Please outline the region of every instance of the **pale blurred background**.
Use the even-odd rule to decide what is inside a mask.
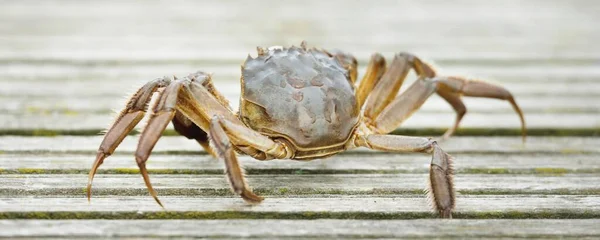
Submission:
[[[434,61],[442,72],[479,77],[504,85],[513,92],[524,110],[531,128],[600,127],[599,111],[600,69],[600,27],[600,2],[591,0],[567,1],[443,1],[439,0],[421,1],[268,1],[1,1],[0,13],[0,129],[57,129],[90,130],[105,128],[114,110],[123,107],[123,97],[148,80],[167,75],[183,76],[198,70],[213,72],[216,85],[230,100],[234,108],[238,106],[240,65],[248,53],[255,55],[255,46],[298,45],[305,39],[310,46],[340,49],[354,53],[363,68],[372,52],[382,52],[389,60],[395,52],[407,51]],[[467,99],[468,113],[464,120],[463,127],[518,128],[520,122],[507,103],[495,100]],[[454,118],[453,109],[435,95],[403,127],[415,128],[426,127],[444,128],[450,126]]]

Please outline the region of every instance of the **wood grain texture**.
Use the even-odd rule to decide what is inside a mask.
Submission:
[[[247,175],[249,185],[259,193],[266,194],[275,194],[283,196],[312,195],[368,195],[373,194],[390,195],[403,193],[410,194],[419,194],[425,196],[424,191],[428,185],[428,174],[319,174],[285,175],[269,174],[267,175]],[[600,190],[597,184],[600,180],[600,176],[596,174],[513,175],[464,174],[455,176],[455,188],[459,193],[470,194],[549,194],[597,194]],[[84,174],[21,175],[13,174],[9,175],[0,175],[0,180],[3,184],[0,188],[0,196],[33,196],[42,197],[46,195],[73,196],[81,196],[81,190],[88,181]],[[224,196],[233,197],[229,190],[229,186],[224,175],[186,175],[174,174],[166,175],[154,174],[149,177],[160,196],[176,195],[193,197],[200,196]],[[139,175],[124,175],[100,174],[95,178],[93,189],[103,195],[147,196],[146,186]]]
[[[519,137],[511,136],[507,137],[454,137],[439,144],[446,151],[452,154],[465,153],[576,153],[598,153],[600,149],[596,147],[600,145],[600,139],[593,137],[530,137],[525,145]],[[0,141],[0,148],[4,153],[17,152],[63,152],[96,153],[97,147],[102,140],[102,136],[59,136],[43,138],[14,136],[1,136]],[[182,153],[203,152],[198,143],[179,136],[165,136],[160,138],[152,153]],[[138,136],[127,136],[116,151],[116,154],[132,153],[137,146]],[[363,148],[358,148],[356,152],[376,152]],[[422,155],[424,159],[428,159],[427,155]]]
[[[461,220],[445,221],[422,219],[424,220],[389,220],[385,221],[369,220],[342,220],[323,219],[319,220],[161,220],[50,220],[0,220],[0,228],[6,229],[0,233],[0,237],[77,237],[81,238],[100,237],[143,238],[170,237],[193,238],[258,238],[262,239],[279,238],[428,238],[526,238],[530,239],[541,238],[595,238],[600,237],[600,230],[596,227],[600,223],[598,219],[558,220],[545,219],[527,220]]]
[[[350,196],[340,197],[284,198],[266,198],[260,205],[248,205],[239,198],[207,197],[170,197],[164,196],[160,198],[164,204],[166,211],[181,211],[214,212],[224,211],[292,213],[299,212],[323,212],[327,213],[344,212],[373,213],[390,213],[431,212],[425,196],[354,197]],[[5,213],[16,212],[126,212],[130,213],[141,212],[158,212],[165,211],[150,197],[113,196],[105,197],[95,197],[89,204],[83,196],[78,198],[71,197],[65,198],[48,197],[36,198],[0,198],[0,211]],[[540,197],[535,195],[525,196],[457,196],[457,212],[508,212],[512,211],[529,212],[581,212],[598,213],[600,209],[600,196],[563,196],[555,195]]]
[[[327,172],[340,173],[348,172],[367,173],[385,172],[394,173],[427,173],[430,157],[419,154],[364,154],[355,151],[341,154],[326,159],[304,162],[289,160],[259,161],[247,156],[239,156],[240,162],[248,172],[255,173],[283,172],[287,170],[291,173]],[[563,173],[576,172],[596,171],[600,170],[600,158],[598,154],[540,154],[516,153],[512,154],[498,153],[465,153],[455,155],[454,170],[461,174],[465,174],[472,170],[480,170],[483,174],[487,168],[492,173],[500,173],[521,172],[529,174],[537,172],[544,173],[544,169],[562,171]],[[0,168],[5,172],[13,170],[24,171],[28,169],[35,169],[58,172],[63,171],[80,170],[85,173],[90,168],[94,158],[94,154],[50,152],[51,153],[10,153],[0,154]],[[146,165],[149,170],[179,170],[192,172],[196,171],[219,173],[223,171],[223,163],[206,154],[154,154]],[[104,162],[100,170],[126,172],[137,168],[133,154],[115,154]]]

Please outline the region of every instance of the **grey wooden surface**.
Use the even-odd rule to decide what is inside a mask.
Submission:
[[[0,237],[43,238],[240,238],[599,238],[600,212],[600,139],[600,55],[599,2],[591,0],[398,1],[253,1],[60,1],[0,1],[0,227]],[[362,149],[311,162],[279,161],[260,162],[244,156],[240,158],[247,171],[250,185],[267,198],[263,204],[251,207],[232,195],[222,173],[223,163],[208,156],[195,142],[176,136],[162,137],[148,163],[151,178],[166,208],[161,210],[148,195],[133,158],[137,136],[128,136],[114,155],[107,159],[96,177],[92,201],[88,203],[84,196],[87,174],[102,136],[95,134],[107,126],[123,104],[124,97],[146,81],[166,75],[184,76],[198,70],[212,72],[216,86],[237,109],[239,93],[239,64],[258,46],[299,44],[304,39],[312,46],[342,49],[356,54],[362,74],[371,53],[380,52],[390,59],[395,52],[408,51],[436,63],[442,74],[474,76],[501,84],[515,95],[535,136],[521,144],[518,119],[507,102],[485,99],[465,98],[469,112],[463,122],[461,135],[440,144],[456,158],[457,213],[452,221],[433,219],[425,193],[429,156],[417,154],[387,154]],[[455,117],[451,107],[435,95],[417,113],[400,127],[424,135],[420,130],[435,129],[438,133],[451,125]],[[481,134],[480,129],[491,129],[502,136]],[[411,73],[407,84],[415,80]]]

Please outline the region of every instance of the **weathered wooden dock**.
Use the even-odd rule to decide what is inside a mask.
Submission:
[[[600,3],[592,0],[562,1],[340,1],[201,1],[5,1],[0,4],[0,224],[0,237],[18,238],[164,238],[398,238],[600,238],[600,66]],[[304,39],[311,45],[353,51],[364,68],[371,53],[380,52],[389,58],[396,52],[408,51],[435,61],[443,73],[476,76],[497,82],[513,92],[525,113],[531,137],[522,145],[518,119],[507,102],[485,99],[464,99],[469,110],[456,137],[442,143],[442,147],[456,157],[457,209],[453,220],[438,220],[429,209],[425,193],[429,155],[395,154],[358,150],[311,162],[276,161],[262,162],[241,156],[253,189],[268,198],[260,205],[250,206],[231,194],[223,173],[223,163],[210,157],[194,142],[177,136],[170,126],[148,162],[151,178],[166,208],[162,210],[147,193],[132,155],[137,143],[135,135],[127,137],[115,154],[105,161],[96,178],[91,204],[85,198],[86,177],[102,137],[98,133],[112,121],[113,109],[121,109],[125,95],[146,81],[165,75],[183,76],[198,70],[213,72],[215,83],[237,108],[239,66],[248,53],[254,54],[255,46],[298,45]],[[440,136],[455,118],[451,107],[436,95],[395,133],[424,136]]]

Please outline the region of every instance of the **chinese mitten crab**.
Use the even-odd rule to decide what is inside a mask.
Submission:
[[[486,82],[458,77],[438,76],[432,66],[409,53],[398,53],[388,66],[381,54],[374,54],[361,81],[356,85],[357,62],[353,56],[342,52],[330,52],[316,48],[308,49],[304,42],[300,47],[259,49],[257,58],[248,57],[242,66],[240,108],[238,113],[233,112],[227,101],[214,87],[209,74],[198,72],[181,79],[161,78],[148,82],[133,95],[106,134],[99,148],[95,162],[90,172],[87,192],[89,200],[93,177],[105,158],[113,153],[124,138],[145,115],[150,100],[156,91],[159,95],[151,107],[151,115],[140,136],[135,158],[150,194],[162,206],[150,182],[145,164],[155,144],[168,124],[172,122],[176,131],[187,138],[196,140],[212,155],[224,160],[226,168],[226,174],[234,192],[248,202],[255,203],[261,202],[263,198],[254,194],[248,186],[235,153],[246,154],[258,160],[283,159],[307,160],[321,158],[359,147],[392,152],[419,152],[431,154],[430,177],[430,194],[434,208],[442,217],[449,218],[455,205],[452,158],[441,149],[436,142],[428,138],[392,135],[386,134],[395,129],[425,102],[433,93],[437,93],[453,107],[457,114],[455,123],[442,137],[447,138],[456,130],[466,110],[460,95],[508,100],[519,115],[525,137],[525,127],[522,113],[512,96],[506,89]],[[396,96],[410,69],[414,69],[420,78],[400,95]]]

